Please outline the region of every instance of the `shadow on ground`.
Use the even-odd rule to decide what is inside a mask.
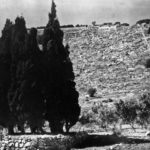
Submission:
[[[143,139],[135,138],[121,137],[114,135],[89,135],[83,139],[75,144],[73,147],[74,148],[81,148],[94,147],[107,146],[121,143],[128,144],[137,144],[150,143],[150,139]]]

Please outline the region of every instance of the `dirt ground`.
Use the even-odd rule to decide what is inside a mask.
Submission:
[[[112,130],[106,132],[105,130],[99,128],[99,126],[95,126],[91,124],[88,125],[84,126],[83,126],[79,129],[82,131],[86,131],[89,133],[89,137],[84,140],[76,147],[72,148],[72,150],[150,150],[150,135],[148,136],[147,134],[150,130],[150,126],[146,129],[144,129],[137,125],[135,125],[135,130],[132,129],[130,125],[123,125],[119,135],[118,136],[114,135]],[[80,102],[81,102],[82,109],[86,109],[90,110],[94,102],[98,102],[100,101],[99,99],[95,99],[87,102],[82,99]],[[79,127],[79,124],[77,124],[76,131]],[[94,133],[92,132],[89,131],[94,131]]]
[[[123,125],[122,130],[118,135],[113,134],[113,131],[109,130],[111,131],[95,131],[94,133],[88,133],[89,136],[83,140],[75,147],[70,150],[150,150],[150,135],[148,135],[149,131],[149,127],[148,129],[142,129],[142,128],[137,126],[134,131],[130,125]],[[90,128],[83,127],[83,128],[84,131],[89,130],[86,132],[89,132]],[[96,126],[95,129],[96,130]]]
[[[72,148],[72,150],[150,150],[150,136],[147,136],[146,133],[148,131],[139,129],[138,128],[136,132],[130,129],[125,131],[119,136],[113,135],[111,135],[113,134],[108,132],[100,133],[95,133],[89,134],[89,137],[79,145],[75,148]]]

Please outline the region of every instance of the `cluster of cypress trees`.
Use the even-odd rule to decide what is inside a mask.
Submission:
[[[50,127],[52,133],[63,132],[65,126],[65,131],[68,132],[70,128],[77,122],[80,112],[80,108],[78,103],[78,99],[79,95],[75,88],[74,75],[72,63],[69,57],[69,45],[63,46],[63,32],[61,31],[59,22],[56,15],[56,5],[52,0],[51,12],[49,15],[49,20],[44,30],[42,43],[43,47],[42,51],[39,49],[37,39],[37,29],[32,27],[28,33],[27,30],[25,21],[23,17],[17,17],[14,24],[7,18],[0,40],[0,124],[8,128],[10,134],[13,134],[13,129],[16,124],[23,134],[24,132],[24,126],[25,122],[29,124],[31,129],[32,133],[34,133],[38,130],[43,132],[42,126],[43,124],[43,120],[48,120]]]

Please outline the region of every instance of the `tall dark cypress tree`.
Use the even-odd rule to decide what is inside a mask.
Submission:
[[[15,21],[15,22],[12,33],[12,37],[11,52],[11,64],[10,68],[11,78],[11,83],[10,88],[8,94],[9,105],[11,113],[11,124],[12,122],[11,129],[11,133],[13,133],[13,127],[15,124],[19,124],[21,128],[22,132],[24,132],[23,129],[24,119],[23,121],[23,116],[19,115],[23,113],[21,113],[21,109],[19,96],[20,88],[22,80],[22,76],[24,71],[24,65],[22,62],[24,58],[24,50],[25,40],[27,32],[25,24],[25,21],[23,17],[17,17]]]
[[[80,108],[78,102],[78,97],[79,95],[75,88],[74,76],[73,69],[71,61],[69,57],[69,51],[68,46],[64,47],[63,42],[63,32],[61,31],[59,22],[56,15],[56,6],[53,0],[52,2],[51,13],[49,13],[49,20],[47,25],[44,31],[43,40],[43,53],[39,50],[36,38],[37,36],[37,30],[33,27],[28,35],[27,31],[25,21],[23,17],[17,17],[14,26],[8,19],[4,28],[2,32],[2,36],[0,40],[0,109],[2,116],[0,114],[0,123],[9,128],[9,133],[13,133],[13,127],[17,124],[22,132],[24,132],[24,124],[27,120],[31,128],[32,132],[34,132],[38,129],[42,130],[42,119],[45,117],[50,123],[50,127],[52,132],[63,132],[63,126],[65,125],[67,133],[74,124],[75,124],[78,119],[80,112]]]
[[[56,18],[56,6],[53,0],[52,0],[51,11],[51,13],[49,13],[49,20],[47,26],[48,27],[49,26],[53,26],[54,22]]]
[[[27,34],[26,26],[25,25],[25,21],[23,17],[17,17],[15,21],[15,23],[13,31],[13,41],[11,53],[12,60],[11,65],[11,84],[9,92],[9,99],[10,109],[12,113],[12,118],[14,118],[12,122],[12,129],[15,124],[17,124],[20,130],[24,133],[24,123],[27,122],[30,126],[33,134],[33,132],[35,133],[38,128],[42,131],[42,122],[44,110],[44,97],[42,92],[43,84],[43,67],[41,67],[40,59],[41,61],[42,59],[42,54],[39,49],[38,46],[36,38],[37,36],[37,30],[34,28],[31,29],[29,34]]]
[[[63,132],[63,126],[66,125],[66,131],[68,132],[70,127],[74,125],[78,119],[80,112],[80,108],[78,102],[78,93],[75,88],[74,77],[74,75],[71,61],[69,57],[69,54],[68,47],[64,47],[63,43],[63,32],[61,31],[59,22],[57,19],[55,5],[54,1],[52,1],[51,13],[49,13],[49,20],[47,25],[44,31],[43,40],[44,59],[47,72],[47,80],[45,88],[46,110],[46,118],[50,123],[50,127],[52,132]]]
[[[25,52],[24,59],[23,63],[25,64],[24,67],[24,69],[22,81],[20,88],[19,99],[20,101],[22,114],[24,114],[24,120],[28,122],[31,128],[33,134],[34,133],[35,133],[38,128],[42,132],[42,123],[44,110],[45,106],[44,101],[44,96],[42,92],[44,84],[43,85],[44,74],[44,70],[42,66],[41,59],[42,61],[42,54],[39,49],[38,46],[36,36],[37,38],[37,30],[34,28],[33,27],[30,31],[29,35],[27,35],[25,46]]]
[[[6,127],[9,127],[10,121],[10,112],[9,108],[7,95],[10,84],[11,79],[10,74],[10,67],[11,59],[10,55],[11,41],[12,31],[13,23],[8,19],[7,19],[3,30],[2,31],[2,36],[0,40],[0,124]]]

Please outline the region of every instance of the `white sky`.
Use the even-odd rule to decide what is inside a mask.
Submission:
[[[91,22],[95,20],[97,23],[112,22],[119,21],[123,22],[127,22],[133,24],[139,19],[150,18],[150,0],[54,0],[57,6],[56,8],[58,17],[61,24],[75,24],[73,25],[80,24],[91,24]],[[26,21],[27,27],[35,26],[42,26],[46,24],[48,19],[48,12],[50,11],[51,5],[51,0],[0,0],[0,30],[3,28],[6,18],[10,18],[13,22],[17,15],[18,16],[23,15]]]

